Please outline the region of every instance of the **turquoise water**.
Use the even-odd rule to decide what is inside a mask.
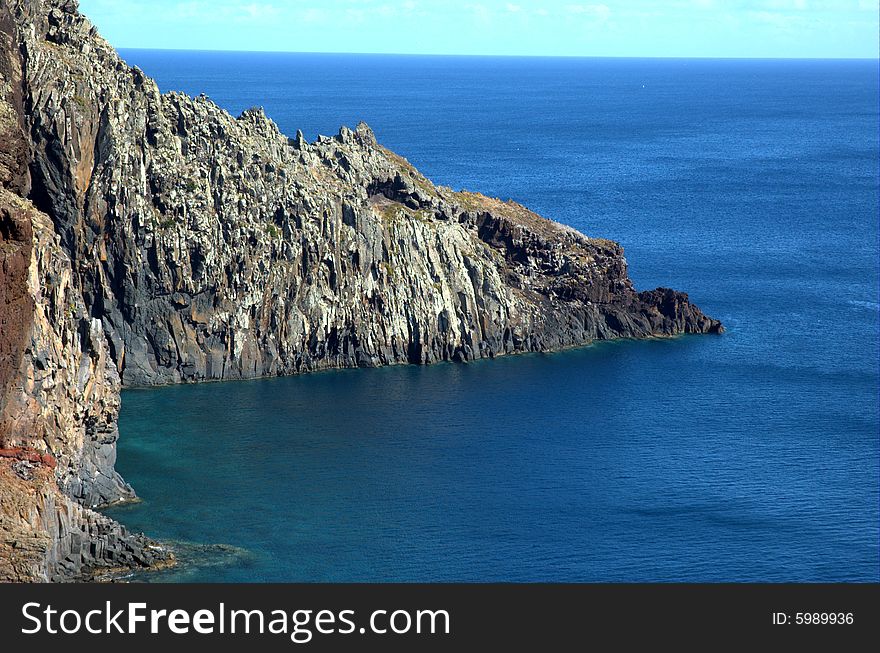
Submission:
[[[700,306],[729,327],[725,336],[613,343],[552,355],[532,355],[471,364],[327,372],[296,378],[125,391],[118,468],[143,497],[143,503],[110,511],[127,525],[179,544],[185,564],[153,579],[213,581],[313,580],[788,581],[880,580],[878,521],[878,391],[878,74],[876,62],[564,60],[198,53],[123,51],[166,89],[204,92],[233,112],[260,103],[288,134],[302,127],[308,138],[366,118],[382,142],[406,156],[436,182],[513,198],[587,233],[622,241],[637,286],[669,285],[687,291]]]

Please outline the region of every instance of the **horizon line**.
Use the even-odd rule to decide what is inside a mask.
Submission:
[[[843,61],[880,62],[880,55],[873,57],[839,57],[835,56],[817,57],[749,56],[715,56],[709,55],[689,56],[667,55],[588,55],[566,54],[501,54],[479,53],[441,53],[381,52],[364,52],[275,50],[179,48],[131,46],[119,46],[111,44],[117,51],[126,50],[209,53],[272,54],[303,54],[326,55],[377,56],[432,57],[461,58],[509,58],[532,59],[617,59],[686,60],[769,61]]]

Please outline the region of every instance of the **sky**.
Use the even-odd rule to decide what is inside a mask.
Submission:
[[[320,52],[555,56],[857,58],[877,58],[880,52],[879,0],[605,0],[601,2],[466,0],[80,0],[80,8],[115,47],[182,49]]]

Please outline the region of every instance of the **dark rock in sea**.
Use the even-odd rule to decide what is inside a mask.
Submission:
[[[259,108],[233,117],[205,97],[165,94],[140,69],[128,67],[79,12],[74,0],[11,0],[0,7],[0,222],[0,446],[51,456],[53,468],[40,459],[26,472],[10,458],[0,458],[0,578],[55,579],[78,577],[99,566],[141,566],[157,560],[145,538],[127,533],[87,508],[133,498],[133,491],[114,470],[120,387],[301,373],[318,369],[474,359],[584,345],[595,340],[722,332],[721,323],[704,315],[684,294],[666,288],[637,293],[629,279],[622,248],[538,216],[519,204],[435,186],[404,159],[381,146],[365,123],[308,144],[300,131],[289,140]],[[12,547],[22,536],[36,539],[30,548]]]

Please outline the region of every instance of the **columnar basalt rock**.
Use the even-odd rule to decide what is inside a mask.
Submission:
[[[29,200],[31,148],[25,127],[23,68],[18,47],[19,30],[5,5],[0,11],[0,244],[0,490],[0,580],[65,580],[88,577],[107,569],[152,566],[170,561],[170,553],[144,536],[127,532],[123,527],[89,508],[134,497],[132,490],[114,470],[120,379],[108,349],[100,320],[88,315],[79,285],[51,218],[37,210]]]
[[[317,369],[473,359],[583,345],[601,339],[721,332],[721,323],[706,316],[681,293],[666,289],[637,293],[629,279],[621,247],[542,218],[518,204],[435,186],[401,157],[382,147],[366,124],[308,143],[301,133],[288,139],[259,108],[233,117],[206,98],[161,92],[140,70],[127,66],[79,12],[74,0],[10,0],[0,10],[2,101],[0,108],[3,267],[0,383],[2,447],[48,454],[58,463],[51,473],[64,501],[93,506],[134,496],[114,469],[119,387],[300,373]],[[0,468],[23,462],[0,456]]]

